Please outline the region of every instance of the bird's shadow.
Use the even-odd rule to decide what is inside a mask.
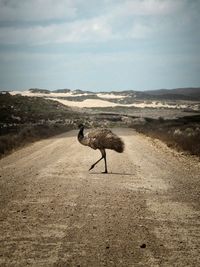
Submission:
[[[97,175],[95,174],[109,175],[125,175],[130,176],[135,175],[130,173],[116,172],[110,172],[106,173],[98,172],[91,172],[88,174]]]

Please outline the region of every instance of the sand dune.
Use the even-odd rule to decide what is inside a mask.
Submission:
[[[54,98],[49,98],[49,99],[57,101],[65,105],[75,107],[83,108],[88,107],[88,108],[97,107],[114,107],[119,106],[124,107],[128,107],[147,108],[185,108],[188,106],[184,105],[173,105],[163,104],[160,102],[153,101],[152,103],[147,103],[143,102],[141,103],[125,104],[121,104],[115,103],[108,101],[104,100],[92,99],[88,99],[80,102],[78,101],[73,101],[65,100]]]
[[[96,95],[100,98],[102,98],[115,99],[119,99],[124,98],[129,96],[125,95],[127,96],[121,95],[116,95],[111,93],[109,94],[100,93]]]
[[[26,90],[28,91],[12,91],[9,93],[13,95],[20,94],[24,96],[31,96],[44,97],[48,96],[53,97],[71,97],[82,96],[93,95],[93,93],[89,94],[90,93],[76,94],[72,91],[65,93],[60,93],[50,92],[49,94],[41,93],[34,93],[30,91]],[[117,95],[110,93],[99,93],[96,95],[100,98],[117,99],[119,99],[127,97],[128,96],[121,95]]]
[[[74,94],[73,91],[65,93],[58,93],[52,92],[48,94],[42,93],[33,93],[29,91],[11,91],[10,94],[13,95],[19,94],[23,96],[44,97],[50,96],[51,97],[71,97],[82,96],[91,95],[87,93],[79,94]]]
[[[54,98],[47,98],[49,99],[57,101],[65,105],[69,106],[82,108],[87,107],[113,107],[118,106],[118,104],[103,100],[93,99],[87,99],[83,101],[72,101],[60,99]]]
[[[156,102],[158,101],[153,101],[150,103],[144,102],[128,104],[120,104],[111,102],[109,99],[114,98],[118,99],[127,97],[128,96],[109,94],[100,93],[96,95],[101,98],[107,98],[109,100],[94,99],[88,99],[81,101],[71,101],[57,98],[60,97],[71,97],[82,96],[91,95],[87,93],[81,94],[74,94],[72,91],[67,93],[55,93],[53,92],[49,94],[39,93],[33,93],[29,91],[13,91],[9,93],[13,95],[20,94],[23,96],[40,97],[45,97],[52,100],[57,101],[65,105],[75,107],[82,108],[105,107],[114,107],[118,106],[125,107],[149,108],[172,108],[170,109],[177,108],[187,108],[187,105],[182,105],[184,104],[178,105],[179,104],[174,105],[170,105],[166,103]]]

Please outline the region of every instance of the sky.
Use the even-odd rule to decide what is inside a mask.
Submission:
[[[123,90],[145,90],[165,88],[192,87],[200,87],[200,0],[71,0],[0,0],[0,90],[25,90],[31,88],[56,89],[65,88],[98,91]]]

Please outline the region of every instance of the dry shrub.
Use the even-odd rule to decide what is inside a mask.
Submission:
[[[191,154],[200,156],[200,120],[200,116],[194,116],[190,117],[186,117],[178,119],[172,120],[164,120],[159,118],[158,120],[153,119],[149,118],[146,118],[146,124],[132,125],[133,129],[134,128],[139,132],[151,137],[159,139],[166,143],[169,147],[173,147],[179,150],[183,150],[188,152]]]
[[[16,148],[23,146],[28,143],[41,139],[46,138],[68,131],[73,127],[68,125],[62,124],[37,124],[39,125],[34,125],[22,126],[22,127],[17,133],[13,134],[9,134],[2,136],[0,136],[0,156],[6,154]]]

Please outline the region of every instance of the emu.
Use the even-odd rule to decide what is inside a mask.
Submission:
[[[106,150],[106,149],[110,149],[115,151],[121,154],[124,150],[124,142],[115,134],[110,130],[105,128],[100,128],[94,129],[90,131],[84,135],[84,125],[80,123],[79,127],[78,140],[82,145],[91,147],[93,150],[99,149],[101,153],[102,157],[93,164],[91,166],[89,170],[89,171],[94,168],[96,164],[100,162],[103,158],[104,159],[105,165],[105,171],[102,173],[108,173],[107,169]]]

